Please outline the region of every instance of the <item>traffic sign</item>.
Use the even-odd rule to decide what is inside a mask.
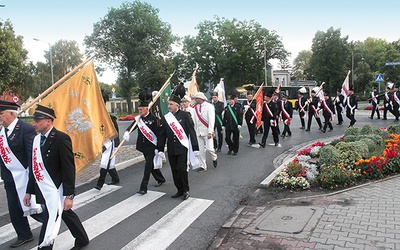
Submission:
[[[400,65],[400,62],[388,62],[384,65],[387,66],[389,66]]]
[[[376,82],[384,82],[384,74],[376,74],[375,76]]]

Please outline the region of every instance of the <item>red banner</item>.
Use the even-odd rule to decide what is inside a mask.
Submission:
[[[259,128],[261,126],[262,122],[262,118],[263,100],[263,94],[262,87],[256,94],[254,98],[256,102],[256,114],[257,120],[256,127]]]

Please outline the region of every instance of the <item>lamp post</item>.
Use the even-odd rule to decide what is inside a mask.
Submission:
[[[353,49],[351,52],[351,81],[353,89],[355,87],[354,84],[354,58],[355,54],[357,54],[361,56],[361,61],[364,61],[364,57],[359,53],[354,53]]]
[[[265,82],[265,86],[267,86],[267,67],[266,52],[266,39],[264,39],[264,74]]]
[[[48,43],[49,49],[50,60],[51,76],[52,84],[54,84],[54,76],[53,69],[52,54],[52,45],[51,47],[50,43]],[[33,40],[41,42],[43,42],[42,40],[35,38],[33,38]]]

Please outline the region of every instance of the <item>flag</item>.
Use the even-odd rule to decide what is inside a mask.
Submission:
[[[348,95],[349,87],[349,75],[351,71],[349,70],[347,75],[342,85],[341,93],[344,97],[344,101],[345,103]]]
[[[68,134],[71,138],[73,151],[75,158],[76,171],[78,172],[90,164],[101,154],[102,150],[103,142],[116,137],[117,133],[105,106],[95,72],[93,61],[72,76],[48,95],[40,101],[41,105],[54,109],[57,118],[54,121],[54,127]]]
[[[215,90],[213,91],[218,93],[218,100],[224,103],[224,106],[227,106],[227,101],[225,97],[225,91],[224,82],[224,78],[221,78],[220,81],[214,89]]]
[[[260,88],[255,95],[254,98],[256,102],[256,115],[257,121],[256,125],[257,129],[261,126],[262,122],[262,115],[263,103],[264,103],[263,99],[263,95],[262,86],[260,86]]]
[[[161,111],[161,114],[164,115],[168,113],[168,104],[169,98],[171,95],[171,86],[169,83],[168,85],[162,92],[159,98],[160,107]]]
[[[196,73],[198,68],[198,64],[196,62],[196,67],[192,75],[192,78],[187,91],[187,95],[192,99],[192,96],[198,92],[199,92],[199,89],[196,78]]]

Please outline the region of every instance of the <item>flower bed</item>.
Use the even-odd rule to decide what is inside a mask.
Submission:
[[[311,187],[320,187],[326,189],[333,189],[342,188],[350,186],[373,179],[377,179],[400,172],[400,125],[391,125],[388,129],[384,129],[366,125],[362,129],[353,127],[346,130],[344,136],[337,140],[335,140],[326,145],[322,142],[318,142],[300,150],[294,160],[287,164],[283,170],[273,179],[272,184],[277,187],[295,189],[307,189]]]
[[[135,119],[135,116],[133,115],[128,115],[121,117],[117,120],[122,121],[130,121]]]

